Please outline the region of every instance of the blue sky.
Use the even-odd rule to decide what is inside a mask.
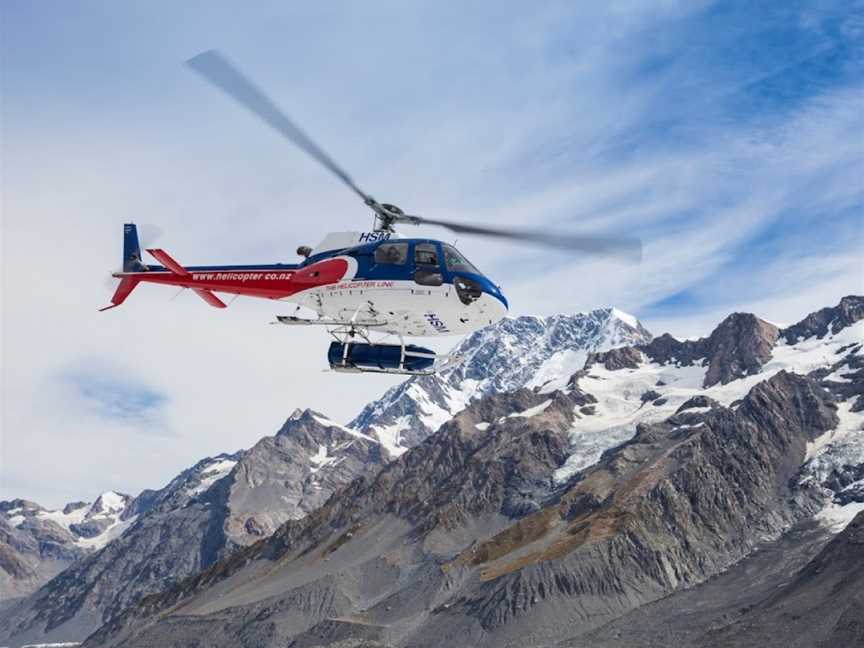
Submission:
[[[640,317],[654,333],[703,336],[729,311],[751,311],[782,324],[864,288],[862,213],[864,199],[864,6],[861,2],[423,2],[320,3],[6,2],[2,4],[3,395],[0,497],[25,496],[55,505],[112,488],[129,492],[157,486],[204,455],[246,447],[275,430],[295,407],[312,407],[344,422],[393,380],[322,373],[326,341],[320,332],[275,330],[273,304],[240,300],[218,315],[191,297],[142,286],[122,309],[96,314],[111,292],[104,280],[118,262],[122,222],[156,223],[163,232],[157,242],[184,263],[292,261],[297,244],[317,242],[326,231],[366,227],[371,219],[349,191],[187,70],[183,61],[206,49],[219,48],[261,85],[375,196],[429,217],[634,234],[645,240],[645,261],[635,267],[466,238],[457,243],[474,263],[503,285],[515,314],[575,312],[613,304]]]

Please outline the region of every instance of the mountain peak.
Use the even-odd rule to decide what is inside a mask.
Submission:
[[[308,434],[311,428],[322,427],[342,427],[332,421],[324,414],[308,408],[303,409],[297,408],[288,418],[276,434],[276,437],[289,436],[297,433]]]
[[[705,387],[720,383],[725,384],[737,377],[757,373],[771,357],[773,348],[779,336],[779,328],[749,313],[733,313],[722,321],[707,340],[705,346],[705,357],[709,358],[709,367],[705,377]]]
[[[583,313],[508,317],[465,338],[451,352],[462,360],[438,375],[411,378],[387,391],[382,398],[367,405],[348,426],[377,438],[393,457],[422,441],[475,399],[493,393],[512,392],[524,387],[547,391],[563,388],[571,375],[582,368],[589,353],[624,346],[648,343],[653,338],[636,318],[614,307],[606,307]]]
[[[707,338],[680,341],[667,333],[640,347],[657,364],[676,364],[680,366],[691,366],[701,361],[708,365],[703,386],[707,388],[718,383],[725,384],[737,378],[755,373],[771,358],[773,348],[780,334],[778,327],[749,313],[733,313],[720,322]]]
[[[830,333],[834,334],[864,318],[864,296],[849,295],[842,298],[837,306],[823,308],[810,314],[799,322],[787,328],[782,330],[782,335],[788,344],[794,344],[801,340],[807,339],[815,336],[820,339]]]
[[[114,491],[106,491],[98,496],[90,508],[88,515],[117,513],[122,511],[126,508],[133,498],[129,495],[118,493]]]
[[[622,321],[626,324],[634,328],[640,328],[641,324],[636,317],[613,306],[609,310],[611,316]]]

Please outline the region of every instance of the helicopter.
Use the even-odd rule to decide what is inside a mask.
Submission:
[[[638,261],[641,257],[641,242],[637,239],[579,235],[498,228],[434,219],[408,214],[395,205],[379,202],[359,187],[351,177],[257,87],[218,51],[208,50],[187,61],[187,65],[326,168],[360,198],[373,213],[372,230],[328,233],[318,245],[297,247],[300,263],[183,266],[160,247],[145,250],[161,265],[143,263],[136,224],[124,223],[122,271],[111,274],[120,281],[105,311],[120,306],[141,282],[189,288],[213,308],[228,307],[216,292],[290,302],[297,306],[293,315],[278,315],[275,322],[289,326],[324,326],[333,339],[326,354],[331,370],[342,372],[431,375],[458,360],[406,342],[405,338],[462,335],[495,323],[506,315],[510,306],[501,288],[474,266],[453,244],[431,238],[404,238],[397,233],[396,225],[435,225],[456,233],[519,241]],[[316,313],[315,318],[298,315],[304,307]]]

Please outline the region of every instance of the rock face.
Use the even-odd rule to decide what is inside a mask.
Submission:
[[[864,319],[864,296],[845,296],[837,306],[824,308],[809,315],[800,322],[783,330],[782,335],[788,344],[794,344],[799,341],[814,337],[821,339],[830,333],[835,334],[859,321]]]
[[[381,440],[383,447],[394,457],[421,442],[473,400],[488,394],[514,391],[523,387],[537,387],[566,378],[582,366],[588,353],[648,342],[652,336],[635,318],[614,308],[605,308],[582,314],[508,318],[469,336],[454,349],[453,354],[463,359],[459,364],[434,376],[412,378],[391,389],[380,399],[369,404],[348,426]]]
[[[742,648],[756,645],[768,648],[802,648],[806,647],[829,648],[836,646],[860,646],[864,643],[864,513],[863,511],[808,564],[796,574],[793,580],[749,609],[734,623],[711,632],[703,638],[706,644]]]
[[[260,646],[281,645],[296,637],[301,645],[327,630],[331,621],[384,628],[377,638],[400,646],[501,645],[509,641],[540,642],[563,627],[589,629],[670,592],[718,573],[748,553],[763,535],[777,535],[794,520],[817,510],[817,493],[795,487],[795,477],[805,457],[807,443],[838,424],[831,396],[810,378],[782,372],[755,386],[735,410],[723,407],[701,414],[699,426],[674,418],[640,427],[632,440],[605,453],[600,462],[559,487],[550,476],[568,457],[567,433],[577,408],[589,399],[579,390],[542,395],[525,391],[486,398],[471,405],[435,435],[384,468],[375,478],[358,480],[305,519],[288,523],[269,539],[240,552],[166,594],[151,599],[92,636],[84,646],[181,646],[194,639],[244,646],[253,635]],[[139,624],[136,617],[172,607],[180,612]]]
[[[226,505],[229,512],[224,525],[227,538],[234,545],[246,545],[269,535],[287,520],[301,518],[322,505],[333,492],[359,475],[375,470],[383,464],[380,444],[370,437],[332,422],[323,415],[309,410],[297,410],[274,437],[265,437],[244,455],[230,475],[230,491]]]
[[[860,438],[859,418],[848,419],[856,383],[840,380],[857,362],[862,325],[858,321],[825,336],[778,346],[779,330],[753,317],[737,315],[725,320],[711,336],[692,344],[668,340],[640,345],[633,351],[599,355],[567,379],[527,381],[531,388],[477,398],[435,433],[371,476],[358,478],[308,517],[288,522],[271,537],[238,552],[163,594],[147,598],[90,637],[85,646],[181,646],[196,641],[218,645],[325,645],[331,640],[372,640],[399,646],[492,645],[542,645],[591,631],[640,607],[727,571],[767,539],[774,539],[821,508],[840,473],[848,486],[852,477],[830,455],[835,444]],[[818,460],[835,469],[833,483],[814,468]]]
[[[463,347],[464,362],[441,381],[410,380],[363,411],[355,428],[343,429],[313,412],[295,412],[281,432],[237,458],[237,464],[190,500],[156,514],[167,495],[149,493],[134,526],[89,561],[99,561],[62,583],[75,566],[30,598],[0,625],[0,641],[46,637],[69,641],[106,622],[84,642],[86,647],[389,645],[393,646],[550,646],[564,640],[573,645],[724,645],[691,622],[688,632],[668,637],[660,626],[640,634],[640,615],[654,609],[677,628],[688,625],[666,601],[695,601],[697,615],[717,609],[710,626],[734,642],[749,635],[734,604],[740,595],[753,610],[818,554],[830,532],[839,532],[864,493],[864,414],[857,408],[864,395],[863,323],[854,297],[782,331],[749,314],[733,314],[702,340],[680,342],[668,335],[652,340],[611,310],[590,319],[598,330],[635,331],[640,338],[618,349],[587,345],[571,320],[560,330],[537,318],[508,319],[495,336],[476,336],[474,347]],[[112,584],[142,567],[161,576],[183,574],[186,579],[152,579],[111,591]],[[835,626],[855,639],[854,606],[841,611]],[[162,550],[146,533],[165,542],[175,563],[145,556]],[[747,563],[765,576],[742,595],[740,584],[749,582]],[[782,565],[760,557],[771,547],[784,547]]]
[[[0,600],[26,595],[34,591],[74,562],[106,545],[127,527],[132,514],[129,507],[132,500],[130,496],[106,491],[92,503],[76,502],[68,504],[61,510],[48,510],[36,503],[20,499],[0,502]]]
[[[701,363],[708,367],[703,384],[706,388],[718,384],[726,384],[736,379],[758,373],[762,367],[772,357],[772,350],[780,332],[777,327],[750,314],[736,313],[726,318],[709,337],[693,341],[679,341],[667,333],[647,343],[633,348],[620,348],[605,354],[596,355],[590,358],[589,364],[600,363],[610,370],[637,367],[643,354],[658,364],[675,364],[679,366],[691,366]]]
[[[160,491],[146,491],[129,504],[129,526],[124,533],[97,553],[84,558],[0,616],[0,636],[10,641],[78,641],[146,594],[156,592],[228,555],[234,550],[268,536],[286,520],[299,519],[325,502],[335,489],[381,464],[378,442],[334,423],[310,410],[294,412],[275,436],[265,438],[247,451],[205,459],[179,475]]]

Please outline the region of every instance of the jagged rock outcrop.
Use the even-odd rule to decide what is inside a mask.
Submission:
[[[686,401],[676,410],[676,414],[689,410],[706,408],[710,409],[721,406],[716,400],[704,395],[699,395],[691,398]]]
[[[639,349],[635,347],[621,347],[604,352],[598,352],[589,354],[587,358],[585,367],[589,368],[596,364],[604,366],[607,370],[614,371],[627,368],[631,369],[635,369],[643,359],[643,355]]]
[[[708,337],[693,341],[680,342],[668,334],[662,336],[639,348],[652,360],[661,364],[671,363],[687,366],[703,360],[707,365],[703,386],[710,387],[718,383],[725,384],[735,379],[757,373],[771,357],[773,347],[779,336],[779,328],[748,313],[735,313],[726,318]]]
[[[845,296],[837,306],[823,308],[809,315],[801,321],[783,330],[782,335],[788,344],[794,344],[798,341],[813,337],[822,338],[829,333],[836,333],[860,320],[864,319],[864,296]]]
[[[646,343],[588,355],[586,370],[597,363],[609,370],[634,369],[647,359],[662,365],[692,366],[702,362],[707,368],[702,387],[724,384],[744,376],[756,374],[771,357],[773,348],[780,334],[776,326],[747,313],[734,313],[721,322],[708,338],[680,341],[668,334],[664,334]]]

